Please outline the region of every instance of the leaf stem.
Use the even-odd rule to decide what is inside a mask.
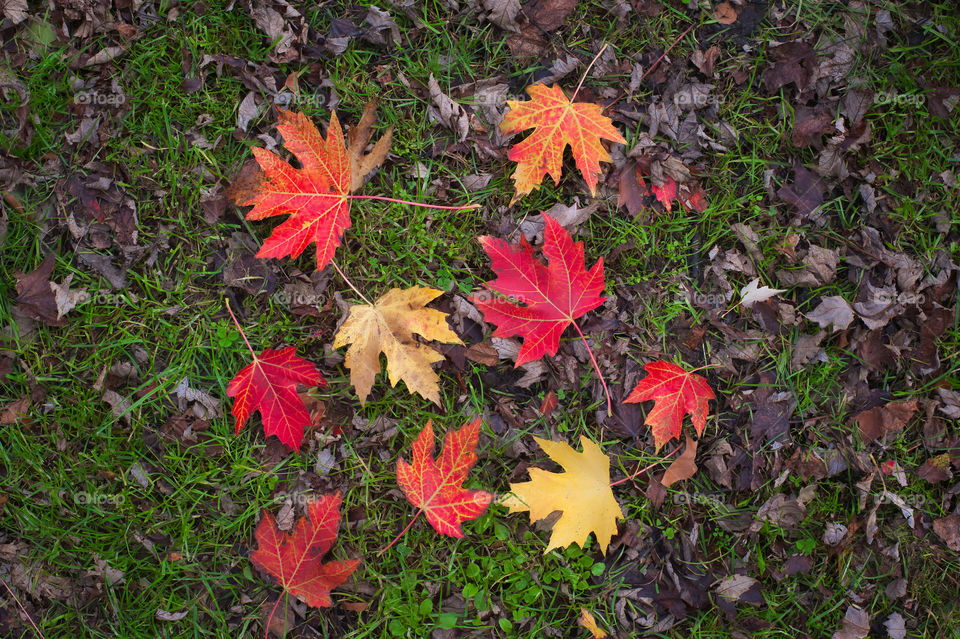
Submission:
[[[336,263],[332,259],[330,262],[341,277],[346,283],[367,305],[372,306],[373,305],[346,276]]]
[[[608,43],[604,43],[603,47],[599,51],[588,65],[581,78],[571,98],[570,97],[570,102],[574,101],[587,75],[592,67],[597,61],[602,54],[608,46]]]
[[[272,609],[267,619],[265,626],[265,632],[264,639],[269,639],[269,631],[271,622],[277,608],[279,604],[281,599],[285,596],[286,592],[284,591],[278,596],[277,600]],[[286,624],[286,619],[287,615],[285,613],[284,624]]]
[[[449,210],[463,210],[476,209],[480,208],[480,204],[473,204],[465,206],[449,206],[433,205],[410,201],[381,196],[369,195],[347,195],[343,197],[351,199],[366,199],[384,201],[409,205],[412,206],[432,209]]]
[[[258,358],[247,337],[244,331],[240,325],[231,308],[229,298],[224,298],[226,307],[230,315],[254,359],[256,361]]]
[[[638,470],[629,476],[611,483],[610,486],[615,486],[624,483],[633,479],[673,456],[680,450],[679,445],[663,459],[648,466]]]
[[[589,344],[584,334],[576,322],[574,320],[572,323],[583,341],[586,347],[592,363],[598,375],[607,398],[607,417],[612,416],[612,406],[611,395],[597,361]]]
[[[388,550],[411,528],[413,524],[419,517],[424,510],[420,509],[415,516],[401,532],[391,541],[389,545],[382,550],[377,553],[378,557],[384,553]]]

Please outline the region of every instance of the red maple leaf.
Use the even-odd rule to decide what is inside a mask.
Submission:
[[[550,263],[546,266],[534,256],[533,248],[522,237],[519,245],[510,245],[505,240],[483,236],[479,240],[492,261],[492,267],[499,277],[484,284],[488,289],[502,295],[505,299],[479,295],[470,298],[484,314],[484,320],[497,325],[494,337],[524,336],[524,341],[516,360],[516,366],[541,358],[546,354],[556,354],[562,332],[579,317],[602,304],[606,299],[600,296],[604,288],[602,257],[589,271],[585,270],[583,242],[573,242],[569,232],[544,212],[543,217],[545,224],[543,252]]]
[[[530,101],[508,101],[509,110],[499,126],[506,135],[534,127],[533,133],[510,149],[509,159],[519,162],[513,175],[516,191],[511,204],[538,187],[547,173],[559,184],[564,149],[569,144],[577,166],[581,172],[592,194],[596,191],[601,161],[610,162],[610,157],[600,141],[604,139],[622,143],[627,142],[613,126],[611,119],[603,115],[600,105],[583,102],[572,103],[557,84],[552,87],[538,84],[527,87]]]
[[[360,563],[361,559],[334,561],[323,563],[322,559],[336,539],[340,517],[339,508],[342,500],[338,493],[321,496],[307,504],[307,516],[299,519],[292,533],[284,533],[278,530],[273,516],[265,510],[255,533],[258,549],[251,554],[251,561],[276,579],[284,590],[313,607],[331,606],[330,590],[344,582]]]
[[[412,446],[413,455],[412,464],[405,462],[402,458],[397,461],[397,476],[399,484],[410,502],[421,510],[438,533],[458,538],[462,538],[461,522],[479,517],[491,503],[493,495],[485,491],[464,489],[462,485],[470,469],[477,461],[476,449],[481,421],[479,418],[454,431],[446,433],[442,452],[437,459],[433,459],[434,437],[432,424],[429,420]]]
[[[238,434],[249,417],[256,410],[260,410],[265,436],[275,435],[285,444],[299,451],[302,442],[304,427],[312,423],[309,413],[297,392],[298,382],[307,386],[323,385],[327,383],[313,364],[297,356],[294,347],[290,346],[281,350],[266,349],[232,379],[227,388],[227,395],[235,398],[232,413],[235,417],[235,430]]]
[[[702,213],[706,208],[705,194],[698,185],[694,191],[685,185],[680,193],[680,197],[678,197],[678,184],[671,178],[665,175],[663,185],[659,187],[651,183],[651,190],[657,200],[661,202],[667,211],[671,210],[673,201],[677,199],[685,211],[695,210]]]
[[[709,410],[709,400],[715,399],[714,393],[703,377],[686,371],[677,365],[664,361],[658,361],[644,364],[648,375],[642,379],[623,403],[635,403],[651,400],[655,401],[654,407],[647,415],[645,422],[652,429],[657,452],[666,442],[674,438],[680,439],[683,415],[689,413],[698,436],[702,434]]]
[[[343,234],[350,224],[348,195],[351,187],[351,166],[342,131],[335,112],[332,113],[326,141],[316,127],[305,115],[280,109],[278,129],[284,140],[284,146],[296,156],[302,168],[296,169],[272,152],[256,147],[251,150],[265,174],[257,189],[242,205],[255,207],[246,215],[249,221],[280,215],[292,216],[276,228],[257,253],[261,258],[290,256],[296,258],[312,243],[316,243],[317,269],[323,269],[333,257]]]

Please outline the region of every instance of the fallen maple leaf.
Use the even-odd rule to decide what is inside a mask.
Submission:
[[[258,549],[251,554],[251,561],[276,579],[284,590],[312,607],[323,607],[332,605],[330,593],[333,588],[344,582],[360,563],[361,559],[337,561],[322,563],[322,559],[336,539],[340,517],[339,508],[342,500],[338,493],[321,496],[307,504],[307,516],[299,519],[292,533],[282,533],[277,527],[273,516],[265,510],[255,533]]]
[[[492,262],[492,268],[498,275],[498,279],[484,283],[488,290],[504,295],[503,299],[490,296],[472,296],[471,300],[483,312],[485,320],[498,326],[493,336],[506,338],[515,335],[523,335],[524,341],[516,359],[516,367],[550,354],[556,354],[562,332],[579,317],[602,304],[606,299],[600,296],[604,288],[602,257],[588,272],[585,268],[583,243],[573,241],[569,233],[549,215],[542,213],[545,224],[543,251],[549,262],[546,266],[534,256],[533,249],[522,236],[519,245],[511,245],[501,239],[483,236],[479,240]]]
[[[462,539],[461,522],[479,517],[492,501],[492,494],[479,490],[469,490],[462,487],[469,471],[478,459],[475,451],[478,441],[481,420],[478,418],[455,431],[451,431],[446,434],[441,454],[437,459],[433,459],[434,437],[432,422],[428,421],[413,445],[412,464],[401,459],[397,460],[397,476],[398,482],[411,504],[421,509],[430,523],[438,533]]]
[[[611,162],[609,155],[602,145],[600,138],[622,143],[627,142],[613,126],[611,119],[603,115],[600,105],[585,102],[572,103],[557,84],[552,87],[538,84],[527,87],[530,101],[507,101],[510,110],[500,123],[501,131],[506,134],[514,133],[534,127],[533,133],[510,149],[509,159],[519,163],[513,175],[516,191],[511,204],[538,187],[548,172],[557,185],[561,176],[563,151],[569,144],[578,167],[587,183],[591,194],[595,194],[600,171],[599,162]]]
[[[343,234],[351,224],[349,213],[349,193],[362,186],[363,177],[385,158],[391,135],[389,130],[366,157],[361,153],[370,137],[370,128],[374,119],[372,106],[368,105],[360,124],[351,131],[351,148],[348,152],[336,113],[332,111],[326,141],[316,127],[304,114],[278,109],[278,130],[283,137],[285,147],[295,155],[301,166],[298,170],[270,151],[256,147],[251,149],[264,174],[245,178],[245,184],[232,190],[230,195],[242,206],[254,205],[245,219],[256,220],[279,215],[291,216],[276,228],[257,253],[257,257],[297,257],[312,243],[316,244],[317,269],[323,269],[333,257]]]
[[[609,457],[603,454],[599,446],[581,435],[583,453],[579,453],[567,444],[533,437],[548,456],[562,466],[566,472],[554,473],[538,468],[529,468],[531,481],[510,484],[511,493],[501,502],[513,513],[529,511],[531,522],[542,520],[558,509],[562,514],[555,524],[545,554],[554,548],[563,548],[573,543],[583,546],[592,531],[596,536],[601,552],[605,553],[610,540],[617,531],[616,520],[625,518],[611,490],[609,472]]]
[[[581,615],[577,622],[589,631],[594,639],[603,639],[608,636],[607,632],[599,628],[593,615],[593,614],[584,607],[581,607]]]
[[[265,436],[275,435],[285,444],[299,451],[303,437],[304,427],[312,423],[311,417],[297,391],[297,383],[309,386],[323,385],[327,383],[313,364],[295,354],[295,347],[291,346],[280,350],[266,349],[258,356],[254,354],[254,361],[242,369],[228,384],[227,395],[235,398],[232,413],[235,418],[235,427],[238,434],[253,411],[260,410]]]
[[[444,291],[422,287],[413,287],[406,289],[391,289],[372,305],[352,305],[349,311],[349,316],[335,335],[333,349],[350,344],[344,363],[351,373],[351,381],[363,405],[366,401],[376,376],[381,369],[380,352],[387,356],[387,371],[391,385],[395,387],[400,380],[404,381],[411,393],[415,392],[439,405],[439,378],[430,365],[443,360],[443,355],[428,346],[414,341],[413,332],[428,340],[457,344],[463,344],[446,323],[447,314],[424,306]]]
[[[654,408],[648,413],[644,423],[652,428],[657,452],[667,442],[674,438],[679,439],[684,414],[689,413],[698,436],[703,432],[709,410],[709,400],[715,399],[714,393],[703,377],[686,371],[677,365],[664,361],[658,361],[644,364],[648,375],[640,381],[624,402],[636,403],[655,399]]]

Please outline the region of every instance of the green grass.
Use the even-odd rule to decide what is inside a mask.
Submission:
[[[504,401],[525,426],[498,433],[486,422],[468,487],[503,492],[526,475],[513,448],[532,434],[578,442],[580,434],[602,442],[616,479],[660,459],[646,445],[597,429],[589,365],[578,371],[582,388],[560,387],[561,409],[549,417],[532,417],[548,386],[521,389],[492,382],[484,367],[469,363],[461,374],[441,373],[442,410],[379,377],[372,398],[361,408],[342,365],[322,365],[329,384],[311,392],[326,405],[332,429],[308,434],[302,453],[279,457],[255,418],[236,435],[225,386],[250,356],[225,310],[221,261],[235,232],[261,243],[275,224],[243,221],[232,212],[212,225],[203,219],[203,192],[231,179],[275,120],[267,101],[246,135],[234,135],[238,104],[249,90],[234,72],[199,68],[204,55],[224,54],[249,60],[261,81],[272,46],[243,11],[212,2],[202,17],[184,7],[176,21],[147,22],[125,55],[95,70],[71,70],[77,51],[52,44],[14,74],[29,88],[32,137],[28,144],[0,133],[0,148],[40,179],[16,191],[0,266],[0,347],[18,353],[18,364],[0,387],[0,408],[42,387],[24,423],[0,426],[0,543],[27,542],[31,566],[86,587],[71,603],[17,592],[46,637],[262,637],[264,616],[280,592],[247,559],[262,510],[278,511],[285,493],[343,491],[343,520],[331,557],[364,557],[354,579],[337,591],[335,602],[369,605],[362,613],[341,607],[307,611],[305,637],[426,637],[434,630],[455,629],[464,636],[586,637],[576,621],[582,606],[594,612],[601,627],[630,634],[618,618],[646,612],[624,594],[669,562],[671,570],[725,576],[741,570],[762,581],[763,606],[739,605],[733,622],[709,605],[657,637],[723,637],[757,619],[759,637],[831,636],[855,593],[876,621],[897,610],[913,624],[911,636],[948,637],[960,623],[957,554],[908,530],[896,506],[882,505],[879,520],[884,542],[900,541],[899,563],[858,542],[829,555],[820,540],[826,522],[862,518],[853,471],[819,481],[805,520],[792,529],[766,523],[754,533],[729,532],[719,524],[735,513],[755,510],[777,492],[797,494],[807,483],[792,475],[778,488],[770,474],[751,491],[726,491],[704,471],[669,492],[659,511],[644,496],[645,483],[619,485],[614,492],[640,536],[641,557],[624,542],[602,557],[595,544],[542,554],[549,533],[498,506],[466,525],[464,539],[441,538],[420,519],[391,551],[378,555],[416,513],[396,488],[395,465],[429,418],[441,434]],[[362,193],[443,204],[477,202],[482,210],[452,213],[356,199],[337,263],[368,297],[416,284],[467,294],[492,276],[476,237],[490,232],[500,217],[518,219],[586,194],[570,161],[559,186],[549,181],[509,211],[511,164],[490,159],[469,143],[438,154],[449,135],[429,119],[423,94],[398,80],[400,72],[416,88],[433,74],[444,89],[504,73],[517,96],[539,66],[513,59],[501,31],[433,1],[415,5],[422,29],[388,5],[404,32],[403,44],[389,51],[356,39],[344,54],[312,60],[336,90],[340,121],[352,126],[370,98],[380,99],[378,131],[394,126],[392,156]],[[738,130],[729,151],[704,152],[709,171],[699,176],[710,206],[701,215],[675,209],[640,222],[605,204],[580,228],[588,262],[604,257],[609,296],[630,292],[637,302],[623,312],[633,330],[596,334],[595,342],[634,339],[627,356],[660,351],[680,362],[679,328],[709,322],[711,313],[691,302],[689,293],[718,294],[711,280],[698,279],[713,247],[742,250],[730,225],[741,222],[763,232],[755,266],[766,284],[785,263],[776,246],[793,232],[816,244],[836,249],[866,222],[860,194],[834,187],[825,198],[826,227],[782,228],[773,216],[786,205],[767,199],[763,172],[777,168],[774,190],[795,160],[815,164],[817,151],[791,145],[793,88],[769,97],[761,88],[770,42],[792,35],[764,22],[749,38],[756,48],[746,55],[736,41],[700,28],[681,39],[665,63],[668,75],[681,73],[692,50],[718,43],[717,116]],[[876,172],[874,188],[890,204],[888,223],[900,229],[894,249],[928,261],[941,249],[958,260],[960,245],[934,229],[934,215],[956,216],[957,194],[938,176],[957,169],[958,119],[940,120],[906,102],[871,109],[872,141],[851,160]],[[99,169],[135,200],[142,253],[126,268],[127,289],[117,292],[72,254],[72,241],[47,216],[78,207],[57,180]],[[760,364],[797,398],[797,445],[866,450],[846,426],[854,410],[843,383],[857,355],[826,339],[826,360],[793,371],[790,349],[807,324],[762,342]],[[934,85],[958,85],[960,20],[946,3],[929,5],[930,21],[889,34],[891,47],[858,54],[853,73],[876,91],[926,95]],[[623,60],[661,54],[701,14],[670,6],[638,28],[620,28],[602,3],[583,2],[550,41],[551,50],[591,59],[602,40]],[[341,313],[334,303],[318,319],[294,315],[274,295],[241,296],[240,321],[254,348],[296,344],[298,354],[321,364]],[[21,333],[14,318],[16,272],[32,271],[49,251],[57,254],[54,282],[69,276],[94,299],[69,313],[67,325]],[[73,74],[84,80],[112,76],[124,90],[125,108],[98,111],[106,126],[100,145],[63,143],[79,126]],[[196,446],[165,439],[164,425],[181,411],[172,392],[182,378],[222,402]],[[747,438],[749,413],[745,397],[757,380],[706,372],[724,406],[709,422],[705,439]],[[872,377],[871,386],[903,397],[929,392],[936,383],[956,389],[960,334],[956,322],[939,341],[946,372],[933,381],[900,369]],[[794,32],[843,36],[846,7],[806,4]],[[947,515],[941,489],[914,478],[905,489],[886,476],[886,485],[919,502],[927,520]],[[93,386],[105,369],[130,362],[137,374],[112,384],[131,407],[119,418]],[[927,459],[915,427],[895,437],[884,457],[913,470]],[[826,287],[785,293],[804,314],[824,295],[856,296],[857,283],[841,276]],[[282,284],[315,268],[312,248],[299,258],[270,265]],[[319,123],[329,119],[328,88],[312,89],[297,106]],[[323,35],[342,8],[322,4],[305,12],[312,29]],[[87,576],[98,557],[124,573],[124,583],[106,586]],[[910,607],[884,597],[894,568],[908,578]],[[807,574],[780,576],[785,556],[806,554],[814,563]],[[701,366],[727,339],[713,329],[689,366]],[[468,196],[462,176],[492,171],[490,186]],[[629,71],[586,80],[591,88],[626,86]],[[13,129],[16,103],[0,103],[0,131]],[[338,463],[328,475],[317,475],[317,455],[326,448]],[[335,276],[323,298],[357,299]],[[204,85],[193,95],[183,93],[182,76],[204,73]],[[674,502],[681,492],[720,495],[691,505]],[[182,622],[157,621],[156,610],[189,612]],[[83,42],[87,54],[114,43],[100,36]],[[430,170],[428,184],[410,175],[417,161]],[[648,129],[619,125],[631,141]],[[130,469],[138,464],[150,479],[145,488]],[[279,79],[291,72],[309,73],[298,65],[282,65]],[[217,146],[204,150],[191,142],[198,134]],[[643,87],[634,98],[644,106],[654,95]],[[752,279],[730,271],[735,290]],[[344,9],[359,24],[366,9]],[[382,421],[397,428],[393,437],[382,436]],[[898,3],[881,3],[899,22]],[[740,85],[730,75],[740,67],[747,75]],[[562,82],[574,87],[581,69]],[[27,626],[10,636],[34,636]]]

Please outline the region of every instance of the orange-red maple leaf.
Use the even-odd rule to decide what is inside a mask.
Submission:
[[[446,434],[441,454],[437,459],[433,459],[434,437],[432,424],[429,420],[413,445],[413,455],[412,464],[398,458],[397,473],[398,482],[411,504],[420,508],[438,533],[458,538],[462,538],[461,522],[479,517],[492,501],[492,494],[481,490],[469,490],[462,487],[470,468],[478,461],[475,451],[478,441],[481,420],[478,418],[459,429]]]
[[[657,451],[667,442],[675,437],[679,441],[684,413],[689,413],[698,436],[702,434],[709,410],[709,400],[715,399],[714,393],[703,377],[686,371],[677,365],[664,361],[645,363],[647,374],[623,402],[632,403],[655,400],[654,408],[647,414],[645,422],[653,431],[655,446]]]
[[[337,530],[340,519],[339,507],[342,501],[339,493],[323,495],[307,504],[307,516],[299,519],[292,533],[284,533],[278,530],[273,516],[265,510],[255,533],[259,548],[251,554],[251,561],[276,579],[286,591],[312,607],[332,606],[330,595],[331,589],[344,582],[360,563],[361,559],[334,561],[323,563],[322,559],[337,538]]]
[[[351,163],[344,141],[344,136],[335,112],[332,113],[325,141],[314,124],[302,113],[294,113],[280,109],[277,129],[283,137],[285,147],[293,153],[301,164],[301,169],[296,169],[272,152],[256,147],[251,150],[265,175],[257,190],[243,205],[255,206],[247,215],[247,220],[258,220],[277,215],[291,215],[266,240],[257,255],[262,258],[290,256],[296,258],[312,243],[316,243],[317,269],[323,269],[333,257],[344,232],[350,225],[348,194],[352,185]]]
[[[550,263],[545,265],[535,257],[533,249],[522,236],[519,246],[511,245],[502,239],[487,237],[478,238],[490,258],[498,278],[484,285],[504,298],[476,294],[471,299],[483,313],[486,321],[497,325],[494,337],[524,336],[524,341],[516,360],[516,366],[557,353],[561,333],[579,317],[602,304],[606,300],[601,296],[604,286],[602,257],[588,272],[585,267],[583,242],[574,242],[569,233],[555,220],[544,212],[543,217],[545,223],[543,251]]]
[[[562,158],[565,147],[570,146],[577,166],[586,181],[591,193],[595,194],[600,169],[599,162],[610,162],[610,156],[601,143],[601,138],[622,143],[627,142],[613,126],[611,119],[603,115],[600,105],[583,102],[572,103],[557,84],[552,87],[539,84],[526,87],[531,101],[507,101],[510,109],[499,126],[506,135],[535,127],[534,132],[511,149],[508,158],[519,163],[513,175],[516,191],[511,204],[538,187],[547,173],[558,183],[562,172]]]
[[[304,427],[312,423],[309,413],[297,392],[298,382],[307,386],[323,385],[327,383],[313,364],[295,355],[295,347],[291,346],[280,350],[266,349],[230,381],[227,388],[227,396],[235,398],[232,413],[235,418],[236,433],[240,431],[251,414],[256,410],[260,411],[266,436],[275,435],[285,444],[299,451],[302,442]]]

